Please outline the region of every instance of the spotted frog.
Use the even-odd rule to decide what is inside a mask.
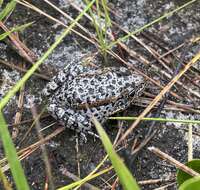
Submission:
[[[145,79],[140,75],[133,71],[125,67],[108,67],[102,68],[89,65],[85,66],[78,61],[69,64],[54,77],[46,86],[43,91],[43,93],[48,99],[48,103],[47,107],[48,111],[53,117],[61,122],[65,126],[78,132],[85,133],[93,131],[94,127],[91,121],[92,116],[96,117],[99,122],[103,123],[107,120],[109,116],[115,113],[126,109],[143,91],[146,85]]]

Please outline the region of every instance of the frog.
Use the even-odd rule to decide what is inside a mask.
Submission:
[[[57,120],[66,127],[76,131],[76,132],[85,134],[94,132],[95,128],[91,119],[94,117],[102,124],[104,124],[110,116],[116,113],[127,109],[143,92],[147,84],[145,78],[131,69],[124,66],[118,66],[102,67],[99,65],[83,64],[83,61],[77,60],[69,62],[66,67],[58,72],[45,87],[42,92],[43,96],[48,97],[47,108],[48,112]]]

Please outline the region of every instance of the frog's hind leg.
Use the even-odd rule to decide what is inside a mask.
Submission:
[[[77,111],[73,110],[73,109],[66,105],[62,107],[63,106],[57,106],[59,105],[53,103],[49,105],[48,104],[47,110],[48,108],[49,113],[57,120],[66,127],[76,131],[76,132],[81,133],[87,133],[91,130],[92,126],[91,121],[90,123],[90,118]]]

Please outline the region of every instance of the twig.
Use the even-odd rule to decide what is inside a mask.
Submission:
[[[62,169],[62,174],[68,177],[74,181],[78,181],[81,180],[81,179],[72,173],[70,172],[65,168]],[[81,185],[85,187],[89,190],[99,190],[99,188],[95,187],[95,186],[90,184],[87,182],[86,182],[83,184]]]
[[[10,36],[9,37],[10,39],[13,43],[12,47],[17,50],[16,52],[26,60],[31,63],[33,64],[37,59],[36,55],[30,50],[21,42],[17,36],[12,33],[8,35]],[[9,32],[9,30],[0,20],[0,26],[4,31]]]
[[[76,141],[76,147],[75,145],[76,153],[77,164],[78,174],[79,179],[81,176],[80,161],[79,152],[79,140],[77,136]]]
[[[12,131],[12,137],[14,140],[17,136],[19,132],[19,130],[18,125],[15,125],[21,122],[23,107],[24,98],[25,90],[25,85],[23,85],[20,89],[20,94],[18,100],[17,107],[17,111],[15,115],[14,125]],[[21,67],[25,67],[25,64],[24,64],[22,65],[21,66]]]
[[[174,179],[150,179],[148,180],[138,181],[138,184],[143,185],[148,185],[162,183],[176,180]]]
[[[193,130],[192,129],[193,127],[191,123],[188,127],[188,161],[191,161],[193,158],[193,134],[192,136]]]
[[[5,65],[6,66],[10,68],[15,69],[21,72],[26,73],[27,71],[27,69],[22,68],[10,63],[9,63],[6,61],[0,59],[0,63]],[[33,73],[33,75],[45,80],[49,81],[51,79],[49,77],[42,74],[37,73]]]
[[[40,147],[42,151],[42,158],[43,156],[45,166],[46,174],[47,175],[50,186],[49,187],[50,190],[54,190],[55,188],[54,182],[53,180],[52,171],[50,163],[48,156],[48,154],[47,150],[45,146],[45,144],[41,144]],[[31,111],[34,119],[36,119],[35,124],[36,130],[38,134],[38,138],[41,140],[45,140],[44,139],[43,135],[41,131],[40,122],[37,117],[38,116],[36,108],[32,102],[31,104]]]
[[[153,147],[149,147],[148,150],[149,150],[158,156],[162,159],[167,161],[171,163],[171,164],[185,172],[194,177],[197,176],[199,176],[200,174],[192,169],[176,160],[167,154],[163,152],[157,148]]]
[[[158,188],[152,189],[155,190],[166,190],[167,187],[171,186],[176,184],[176,182],[172,182],[174,183],[170,183],[166,185],[162,186]]]
[[[34,121],[34,119],[28,119],[26,120],[19,122],[21,123],[13,124],[15,123],[11,124],[8,124],[8,127],[12,127],[15,126],[29,123]],[[43,119],[46,118],[50,116],[51,115],[47,114],[40,117],[42,118],[39,119]]]

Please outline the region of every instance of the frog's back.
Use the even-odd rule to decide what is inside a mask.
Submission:
[[[117,99],[123,95],[126,94],[128,95],[132,93],[135,93],[135,91],[144,81],[143,77],[123,67],[115,68],[117,67],[113,67],[111,68],[106,70],[106,69],[100,73],[93,75],[78,76],[68,83],[67,89],[65,92],[65,96],[67,99],[67,101],[73,104],[77,105],[87,103],[87,104],[91,104],[100,102],[104,102],[113,100]]]

